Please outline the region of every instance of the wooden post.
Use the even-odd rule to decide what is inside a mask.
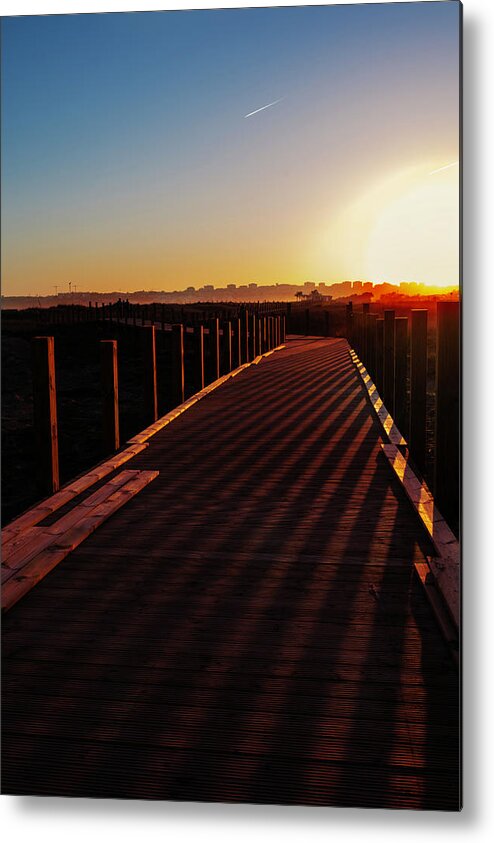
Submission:
[[[220,363],[219,332],[219,322],[218,318],[215,318],[210,321],[209,328],[209,343],[211,367],[210,375],[211,381],[217,380],[220,376]]]
[[[234,355],[236,367],[242,366],[242,338],[241,323],[241,319],[239,316],[235,321],[235,332],[234,351]]]
[[[376,323],[376,352],[375,356],[376,362],[375,383],[381,399],[383,395],[384,347],[384,318],[377,318]]]
[[[257,320],[257,354],[262,356],[263,350],[263,333],[262,335],[263,327],[263,321],[260,316]]]
[[[286,315],[282,315],[281,320],[280,340],[281,344],[284,344],[286,339]]]
[[[223,373],[229,373],[232,369],[232,330],[231,321],[227,321],[223,323],[223,358],[224,366]]]
[[[249,350],[250,360],[253,360],[256,356],[256,323],[257,319],[254,313],[249,319],[249,331],[250,335],[249,340]]]
[[[196,353],[198,358],[197,363],[199,374],[199,384],[200,390],[204,389],[205,385],[204,351],[204,326],[201,324],[194,329],[194,336],[196,337],[197,347]]]
[[[394,417],[394,395],[395,373],[395,310],[384,310],[384,347],[383,370],[383,401],[389,413]]]
[[[104,454],[110,454],[118,450],[120,446],[119,419],[118,376],[117,340],[101,340],[100,345],[101,379],[102,397],[103,436]]]
[[[350,301],[345,307],[345,323],[346,337],[349,344],[353,347],[353,329],[352,331],[353,323],[353,319],[352,321],[353,313],[353,305]]]
[[[373,381],[376,385],[376,371],[377,331],[377,314],[369,313],[367,317],[367,360],[365,365]]]
[[[56,393],[54,348],[54,337],[33,337],[32,345],[33,406],[37,481],[39,493],[44,497],[54,493],[60,488],[59,471]]]
[[[249,313],[246,309],[244,316],[244,352],[245,362],[249,362],[250,358],[249,337],[249,332],[250,322]]]
[[[306,336],[310,335],[310,308],[306,308],[305,311],[305,334]]]
[[[362,308],[362,357],[366,368],[368,364],[368,331],[369,315],[370,307],[369,303],[363,303]]]
[[[353,346],[359,358],[362,360],[361,328],[362,324],[362,319],[363,317],[361,312],[355,312],[352,317],[352,340]]]
[[[183,403],[185,399],[184,392],[185,388],[184,365],[184,328],[182,324],[174,324],[172,327],[172,396],[175,407]]]
[[[408,366],[408,317],[395,318],[395,381],[394,404],[394,417],[397,427],[405,435],[406,429],[407,382]]]
[[[410,372],[410,404],[409,441],[411,453],[414,461],[421,473],[424,474],[426,467],[426,411],[427,389],[427,325],[428,313],[427,309],[413,309],[411,313]]]
[[[437,302],[436,394],[435,453],[434,484],[435,498],[439,510],[453,530],[457,530],[459,522],[459,482],[460,448],[459,428],[460,422],[459,392],[460,380],[459,355],[460,315],[459,302]]]
[[[144,371],[143,375],[144,397],[145,412],[150,424],[158,419],[157,383],[156,362],[156,349],[155,326],[143,326],[141,329],[143,356]]]

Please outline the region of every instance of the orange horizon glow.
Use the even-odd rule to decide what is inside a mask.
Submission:
[[[135,15],[38,16],[3,20],[2,65],[2,286],[4,295],[50,295],[76,285],[78,292],[182,291],[191,286],[302,284],[308,280],[330,284],[346,278],[367,279],[373,283],[417,282],[434,289],[458,286],[460,260],[459,9],[456,3],[297,7]]]

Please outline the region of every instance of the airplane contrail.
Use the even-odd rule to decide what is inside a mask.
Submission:
[[[459,164],[459,161],[456,161],[449,164],[443,166],[429,173],[429,175],[432,175],[449,168]]]
[[[270,107],[275,105],[280,102],[285,98],[283,97],[282,97],[249,113],[245,115],[244,114],[244,119],[252,116]]]

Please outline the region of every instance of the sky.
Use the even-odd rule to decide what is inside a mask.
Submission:
[[[11,17],[2,19],[2,291],[4,295],[47,295],[75,284],[78,291],[174,290],[207,284],[360,280],[458,284],[459,237],[459,3],[445,0],[441,2],[167,12]]]

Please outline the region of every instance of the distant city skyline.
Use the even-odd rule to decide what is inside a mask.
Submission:
[[[454,0],[420,3],[14,17],[2,19],[2,287],[4,295],[48,295],[72,282],[81,290],[174,290],[211,285],[334,282],[353,277],[376,283],[408,281],[447,287],[459,283],[459,4]]]
[[[447,287],[421,285],[415,282],[402,282],[397,284],[347,280],[333,283],[307,281],[300,285],[278,283],[271,285],[259,285],[254,282],[244,285],[228,284],[223,287],[205,285],[196,288],[191,285],[184,290],[167,291],[161,290],[140,290],[132,291],[116,290],[104,292],[91,290],[82,291],[72,288],[45,295],[21,296],[2,296],[3,309],[21,309],[35,306],[52,307],[76,304],[86,306],[100,302],[127,300],[136,303],[213,303],[230,302],[246,304],[260,302],[301,300],[317,304],[322,302],[359,301],[377,301],[392,297],[411,301],[448,295],[458,296],[458,288],[454,285]]]

